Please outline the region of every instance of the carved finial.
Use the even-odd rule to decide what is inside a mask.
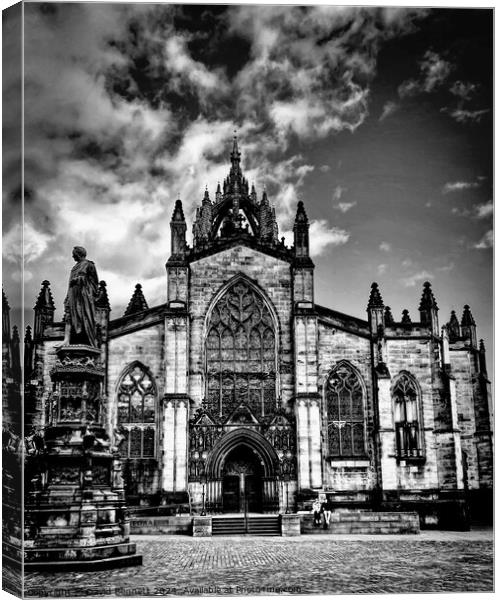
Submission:
[[[135,290],[124,314],[126,316],[147,310],[148,306],[142,291],[142,286],[138,282],[135,287]]]
[[[450,342],[456,341],[461,335],[460,326],[458,319],[454,310],[452,309],[450,319],[447,325],[447,328],[449,336]]]
[[[42,282],[42,286],[34,308],[35,310],[45,308],[55,310],[55,306],[50,288],[50,283],[47,279]]]
[[[371,285],[371,290],[367,309],[378,308],[383,308],[384,304],[377,283],[373,282]]]
[[[15,343],[19,344],[20,340],[20,338],[18,328],[15,324],[12,329],[12,342]]]
[[[476,324],[470,310],[470,306],[469,305],[465,305],[462,317],[461,324],[463,326],[475,326]]]
[[[297,205],[297,210],[295,219],[295,223],[299,223],[301,222],[308,223],[308,220],[303,201],[301,200],[300,200]]]
[[[32,329],[30,325],[27,325],[26,327],[24,341],[25,344],[28,344],[32,342]]]
[[[174,210],[173,212],[171,221],[173,222],[175,221],[179,222],[181,221],[185,221],[183,210],[182,202],[180,198],[178,198],[175,203]]]
[[[432,291],[430,282],[426,281],[423,286],[423,292],[421,300],[419,307],[419,311],[423,311],[431,309],[435,309],[438,310],[438,307]]]
[[[392,309],[388,306],[385,307],[384,316],[384,320],[386,325],[393,325],[394,323],[394,319],[391,310]]]
[[[409,311],[406,309],[405,308],[402,312],[402,316],[401,323],[406,326],[411,326],[412,324],[411,317],[410,319]]]
[[[99,283],[98,293],[95,305],[98,308],[110,310],[110,305],[107,291],[106,282],[101,280]]]

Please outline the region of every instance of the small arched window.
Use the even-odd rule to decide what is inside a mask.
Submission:
[[[409,373],[401,373],[397,379],[393,387],[394,417],[395,425],[397,454],[399,458],[419,458],[423,456],[423,452],[420,419],[420,407],[418,386],[414,378]]]
[[[152,377],[145,367],[139,364],[135,364],[130,367],[122,378],[118,390],[118,423],[125,437],[119,447],[124,458],[153,458],[155,454],[155,435],[156,399],[156,387]]]
[[[347,364],[340,364],[329,375],[326,386],[326,401],[329,457],[336,458],[360,457],[366,455],[365,440],[365,426],[363,392],[363,387],[359,377],[352,367]]]

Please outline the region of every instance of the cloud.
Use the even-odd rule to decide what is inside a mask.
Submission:
[[[390,243],[383,241],[385,242],[381,242],[379,246],[379,249],[384,252],[389,252],[392,250],[392,246]]]
[[[418,282],[423,281],[434,278],[434,275],[427,271],[423,270],[410,276],[401,279],[401,281],[405,287],[414,287]]]
[[[477,89],[477,85],[470,82],[455,81],[451,88],[450,87],[450,92],[454,95],[465,101],[470,99],[473,94]]]
[[[341,186],[336,186],[332,195],[332,198],[334,202],[338,202],[341,198],[345,191],[348,189]]]
[[[455,268],[455,264],[453,261],[448,264],[437,268],[438,271],[443,272],[449,272]]]
[[[387,264],[379,264],[377,267],[377,273],[380,274],[384,274],[387,270]]]
[[[448,182],[443,185],[442,189],[442,193],[445,194],[456,192],[465,191],[463,190],[478,188],[480,185],[480,183],[476,181],[471,182],[461,181],[456,181],[454,182]]]
[[[483,218],[487,218],[493,215],[493,202],[494,201],[490,200],[482,204],[475,205],[474,210],[476,214],[477,218],[481,219]]]
[[[453,207],[451,210],[452,214],[463,217],[478,219],[486,219],[492,217],[493,213],[493,203],[491,200],[482,204],[477,204],[472,207],[472,209]]]
[[[468,123],[466,122],[476,123],[480,122],[485,115],[490,112],[490,109],[471,110],[461,109],[456,109],[452,110],[448,109],[443,109],[444,112],[448,112],[453,119],[460,123]]]
[[[357,205],[357,204],[356,200],[352,202],[340,202],[335,206],[333,207],[339,210],[343,213],[347,212],[352,208]]]
[[[493,230],[488,230],[481,239],[480,241],[473,245],[474,248],[479,249],[488,249],[493,247],[493,243],[494,239],[493,236]]]
[[[324,173],[330,171],[330,166],[325,164],[319,167],[319,170]]]
[[[50,236],[38,230],[30,223],[26,221],[23,226],[20,224],[16,224],[11,227],[3,237],[3,257],[10,262],[20,264],[21,259],[24,259],[24,264],[30,263],[42,256],[48,246],[51,239]]]
[[[206,184],[214,187],[226,177],[232,132],[237,127],[242,149],[246,177],[256,183],[259,197],[265,184],[282,230],[288,229],[305,181],[314,169],[296,150],[298,142],[316,141],[338,132],[354,132],[367,118],[372,83],[377,71],[377,57],[384,42],[412,32],[429,11],[418,9],[379,9],[352,7],[233,6],[213,14],[209,31],[198,12],[175,5],[58,3],[50,10],[35,2],[25,7],[25,182],[32,195],[25,208],[36,234],[32,240],[25,231],[31,273],[39,273],[51,266],[54,295],[64,297],[72,245],[84,244],[107,280],[111,303],[118,312],[138,279],[154,298],[159,289],[170,242],[168,224],[176,197],[182,198],[187,219],[191,221]],[[349,233],[322,220],[311,222],[312,252],[319,253],[349,240]],[[212,57],[237,38],[242,49],[223,67]],[[17,232],[13,231],[4,243],[11,257]],[[15,198],[15,180],[9,181],[3,198]],[[346,211],[354,204],[339,202],[338,209]],[[36,294],[34,284],[25,293]],[[9,232],[9,216],[3,222]]]
[[[407,268],[413,264],[413,261],[410,259],[404,259],[401,264],[403,268]]]
[[[395,102],[391,101],[389,101],[385,103],[383,107],[382,112],[379,118],[379,121],[382,121],[388,117],[393,114],[399,109],[399,105]]]
[[[350,237],[349,232],[334,226],[330,226],[325,218],[318,220],[312,220],[310,226],[310,252],[312,257],[322,255],[331,246],[339,246],[347,243]]]
[[[402,83],[398,88],[398,93],[401,98],[412,96],[422,93],[432,93],[442,86],[449,76],[453,69],[453,65],[449,62],[445,60],[437,53],[428,49],[419,63],[420,75],[419,79],[410,79]]]

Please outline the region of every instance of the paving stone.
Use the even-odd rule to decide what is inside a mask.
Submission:
[[[353,536],[250,537],[190,538],[182,536],[132,536],[143,559],[143,566],[99,572],[26,573],[26,597],[129,596],[163,596],[313,594],[317,593],[456,592],[493,591],[493,548],[491,530],[477,533],[443,532],[425,532],[417,536]]]

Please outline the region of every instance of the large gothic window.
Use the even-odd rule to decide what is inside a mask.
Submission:
[[[365,442],[365,426],[363,392],[361,381],[355,371],[348,364],[341,364],[332,371],[328,378],[326,386],[326,401],[329,457],[338,458],[360,457],[366,455]]]
[[[419,458],[423,456],[423,451],[421,441],[421,431],[419,413],[419,396],[417,384],[414,378],[409,373],[402,373],[396,381],[393,387],[394,417],[395,423],[397,455],[401,458]]]
[[[120,445],[122,456],[126,458],[155,458],[155,421],[156,399],[156,389],[152,378],[148,371],[140,364],[135,364],[130,367],[123,377],[119,386],[118,395],[118,423],[124,436],[123,440]]]
[[[211,412],[221,418],[227,418],[235,408],[243,402],[247,404],[256,416],[263,416],[274,411],[276,404],[276,339],[272,316],[261,295],[244,281],[238,281],[220,298],[213,308],[208,326],[206,344],[207,370],[207,404]]]

